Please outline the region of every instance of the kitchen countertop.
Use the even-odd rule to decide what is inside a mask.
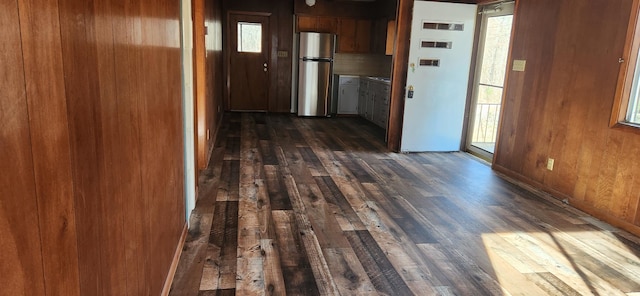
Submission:
[[[379,81],[385,83],[390,84],[391,81],[390,78],[382,77],[374,77],[370,76],[368,77],[364,77],[366,78],[375,81]]]

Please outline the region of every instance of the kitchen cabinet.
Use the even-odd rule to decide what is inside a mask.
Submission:
[[[358,114],[359,100],[359,89],[360,85],[358,76],[354,76],[340,75],[339,78],[338,103],[337,114],[347,114],[352,115]]]
[[[358,104],[358,115],[364,118],[366,118],[367,103],[368,98],[369,86],[369,80],[365,78],[361,78],[360,81]]]
[[[370,20],[361,19],[341,18],[338,22],[338,28],[337,33],[338,37],[337,52],[340,53],[367,53],[371,52],[371,43],[372,21]]]
[[[376,78],[366,77],[368,78],[361,78],[359,93],[358,108],[358,114],[362,117],[385,129],[387,128],[389,111],[390,85],[389,81]]]
[[[338,19],[334,17],[303,16],[297,16],[297,32],[311,32],[328,33],[337,34],[337,29]]]
[[[388,40],[387,38],[388,34],[388,21],[385,17],[374,21],[372,27],[371,49],[371,53],[380,54],[385,54]]]
[[[394,53],[395,40],[396,30],[396,21],[394,20],[390,20],[392,21],[388,21],[387,26],[386,41],[386,45],[385,54],[388,55],[393,55]]]

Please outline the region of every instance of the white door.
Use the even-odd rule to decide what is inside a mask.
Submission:
[[[409,70],[407,76],[406,96],[401,151],[409,152],[428,151],[459,151],[461,147],[466,102],[477,10],[476,5],[439,2],[415,1],[414,7],[409,60]]]

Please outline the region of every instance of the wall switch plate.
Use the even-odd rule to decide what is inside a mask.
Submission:
[[[526,68],[526,60],[514,60],[513,63],[513,71],[520,72],[524,72]]]
[[[547,165],[547,170],[552,171],[553,171],[554,167],[554,162],[556,161],[552,158],[548,158]]]

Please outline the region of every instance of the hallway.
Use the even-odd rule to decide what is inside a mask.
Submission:
[[[640,291],[640,239],[603,223],[548,196],[540,197],[502,179],[485,164],[463,153],[399,154],[386,152],[382,131],[358,118],[312,119],[281,115],[227,113],[224,119],[208,170],[201,174],[198,203],[170,295],[520,295],[639,295]]]

